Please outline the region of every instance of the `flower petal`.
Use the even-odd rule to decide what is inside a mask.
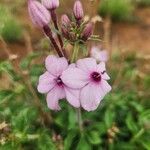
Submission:
[[[37,88],[38,92],[44,94],[49,92],[55,85],[47,84],[39,84]]]
[[[76,65],[77,64],[73,63],[69,65],[69,68],[76,68]]]
[[[77,68],[68,68],[68,69],[64,71],[61,77],[62,80],[64,84],[71,88],[75,88],[76,89],[81,88],[87,84],[89,80],[88,74],[87,74],[81,70]]]
[[[90,83],[84,87],[81,91],[80,98],[81,102],[81,106],[86,110],[88,111],[92,111],[96,109],[98,106],[100,102],[100,100],[103,98],[101,98],[99,93],[101,92],[99,86],[96,84]]]
[[[55,85],[55,79],[54,81],[55,77],[48,72],[45,72],[44,74],[40,76],[39,81],[38,87],[37,88],[40,93],[48,93]]]
[[[106,66],[104,62],[102,62],[98,64],[97,67],[97,72],[99,72],[101,74],[102,78],[102,79],[107,80],[111,79],[110,78],[108,74],[106,72]]]
[[[64,88],[63,88],[56,86],[48,93],[47,97],[46,101],[47,99],[47,104],[50,109],[55,110],[60,110],[61,109],[59,105],[59,100],[65,98],[65,93]]]
[[[66,87],[65,86],[66,97],[67,101],[73,106],[77,108],[79,108],[80,107],[80,103],[79,98],[80,90],[76,90]]]
[[[101,50],[103,51],[100,51],[98,55],[99,61],[106,62],[108,61],[109,57],[108,56],[108,52],[105,50]]]
[[[66,59],[67,58],[62,57],[64,58],[58,58],[55,56],[51,55],[47,57],[45,62],[46,68],[49,72],[55,76],[57,76],[61,75],[64,70],[67,69],[68,65],[68,63]]]
[[[111,87],[107,82],[108,81],[102,80],[101,83],[101,87],[103,91],[105,94],[105,95],[110,92],[112,88]]]
[[[106,80],[110,80],[110,79],[109,75],[105,72],[101,74],[102,78],[102,79]]]
[[[55,77],[47,71],[39,77],[39,82],[43,84],[50,83],[50,82],[54,82]]]
[[[100,73],[104,73],[102,72],[106,71],[106,66],[104,62],[102,62],[97,65],[97,71]]]
[[[93,58],[84,58],[86,59],[81,59],[77,61],[77,66],[78,68],[83,70],[84,71],[88,72],[88,73],[92,71],[95,71],[96,69],[97,64],[95,59]]]

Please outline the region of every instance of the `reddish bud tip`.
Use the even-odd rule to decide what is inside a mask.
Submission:
[[[88,37],[89,39],[92,34],[93,30],[93,23],[91,22],[89,22],[85,27],[82,34],[82,38],[81,36],[82,40],[86,41],[87,39],[88,41]]]
[[[71,22],[67,15],[63,14],[65,15],[62,15],[61,20],[61,29],[63,34],[66,39],[70,38],[69,37],[69,33],[70,27]]]
[[[68,26],[69,26],[71,22],[67,15],[63,14],[65,15],[62,15],[61,20],[62,25],[67,27]]]
[[[76,0],[75,5],[74,3],[74,8],[73,9],[74,15],[77,20],[81,20],[84,16],[83,8],[82,3],[78,0]]]

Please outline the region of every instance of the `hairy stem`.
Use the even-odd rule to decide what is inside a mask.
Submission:
[[[77,108],[76,111],[77,109],[77,119],[80,131],[82,134],[83,128],[83,124],[81,112],[81,108]],[[78,43],[75,43],[72,57],[71,62],[72,63],[76,62],[78,57],[79,48],[80,48]]]
[[[44,32],[49,38],[54,47],[56,51],[59,56],[60,57],[64,57],[64,55],[57,44],[54,38],[53,37],[52,32],[49,26],[44,26],[43,28]]]
[[[78,121],[80,132],[84,131],[83,130],[83,124],[81,112],[81,108],[77,108],[77,115]]]
[[[58,39],[61,47],[62,49],[62,51],[65,57],[67,58],[66,49],[65,51],[63,41],[61,37],[62,36],[58,33],[59,31],[59,29],[57,21],[57,16],[55,12],[55,10],[51,10],[50,13],[51,11],[51,17],[54,24],[55,29],[58,31],[57,34]]]

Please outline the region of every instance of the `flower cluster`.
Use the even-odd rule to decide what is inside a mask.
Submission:
[[[92,22],[84,21],[84,14],[81,2],[78,0],[76,0],[75,4],[74,5],[73,11],[74,17],[75,18],[71,20],[66,14],[62,15],[61,22],[62,25],[61,26],[62,32],[65,38],[72,44],[77,41],[80,41],[80,43],[84,43],[85,42],[91,37],[93,30],[93,24]]]
[[[97,51],[96,47],[92,48],[91,53],[92,57],[88,57],[89,53],[81,59],[79,59],[79,50],[83,48],[83,46],[87,40],[91,37],[93,29],[93,23],[91,22],[84,21],[84,14],[82,5],[80,1],[76,0],[74,6],[73,11],[73,15],[72,20],[66,15],[62,15],[61,20],[61,30],[59,29],[57,16],[55,10],[59,5],[59,0],[42,0],[42,4],[38,1],[34,0],[28,0],[29,13],[34,24],[42,28],[45,34],[50,40],[52,44],[58,55],[59,56],[51,55],[48,56],[45,61],[46,71],[39,79],[38,90],[40,93],[47,94],[47,103],[49,108],[53,110],[60,110],[59,100],[63,99],[67,100],[69,104],[76,108],[82,107],[84,109],[88,111],[92,111],[96,109],[106,94],[111,91],[111,87],[107,82],[110,78],[106,72],[105,62],[107,54],[103,54]],[[67,40],[74,48],[71,56],[69,58],[65,49],[64,42],[63,38]],[[58,32],[56,32],[58,40],[53,37],[53,32],[49,25],[50,21]]]

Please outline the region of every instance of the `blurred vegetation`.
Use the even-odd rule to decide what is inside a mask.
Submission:
[[[139,7],[140,6],[141,7],[150,6],[150,0],[136,0],[136,1]]]
[[[150,146],[150,102],[149,102],[150,78],[146,74],[141,78],[137,60],[135,55],[131,55],[125,56],[124,60],[121,59],[120,54],[117,53],[113,55],[113,60],[110,69],[111,83],[113,86],[113,91],[106,97],[104,99],[98,109],[93,112],[88,112],[82,111],[82,114],[84,126],[84,130],[82,134],[79,132],[75,109],[69,106],[65,101],[61,102],[62,111],[56,112],[48,110],[46,103],[45,96],[39,94],[36,89],[38,78],[40,74],[42,74],[44,66],[36,63],[39,57],[43,57],[41,52],[31,54],[20,63],[20,72],[24,73],[22,75],[16,72],[12,62],[8,61],[4,61],[0,63],[0,73],[8,76],[9,80],[9,88],[0,90],[0,136],[1,150],[14,150],[18,149],[29,150],[46,150],[50,149],[55,150],[62,150],[60,149],[69,150],[90,150],[94,149],[96,150],[101,149],[118,150],[122,149],[127,150],[149,150]],[[44,119],[40,109],[34,104],[35,98],[34,94],[36,94],[40,101],[43,110],[48,115],[52,117],[51,123],[48,124],[44,122]],[[32,88],[27,86],[31,84]],[[120,69],[117,67],[121,65]]]
[[[0,28],[0,34],[4,39],[5,41],[10,42],[17,42],[21,40],[23,35],[23,29],[22,27],[15,17],[11,15],[11,12],[6,6],[2,5],[0,7],[0,23],[1,21]]]
[[[120,1],[116,0],[101,0],[99,8],[99,14],[105,17],[109,16],[113,21],[126,21],[130,19],[131,19],[131,18],[133,15],[134,6],[131,0],[118,0]]]
[[[105,17],[109,17],[113,20],[111,21],[127,21],[131,22],[136,20],[136,16],[134,16],[134,12],[135,12],[137,6],[142,7],[149,7],[150,5],[150,0],[101,0],[99,5],[99,9],[98,11],[101,16]]]

